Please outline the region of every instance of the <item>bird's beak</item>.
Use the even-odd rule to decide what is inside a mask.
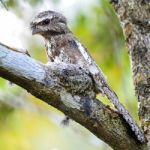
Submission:
[[[38,34],[39,33],[39,29],[35,27],[37,26],[33,23],[30,24],[30,30],[31,28],[32,35]]]
[[[32,33],[32,35],[34,35],[38,33],[35,28],[34,30],[33,28]]]

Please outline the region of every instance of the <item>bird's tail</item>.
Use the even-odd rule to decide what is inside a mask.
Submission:
[[[129,113],[125,108],[120,102],[115,92],[107,85],[105,86],[104,86],[100,89],[103,89],[104,95],[108,96],[107,97],[113,104],[118,111],[129,125],[131,128],[131,129],[135,134],[135,135],[139,141],[143,143],[144,141],[145,143],[145,139],[143,131],[137,124],[133,119]]]
[[[93,63],[89,63],[89,70],[92,75],[94,81],[96,85],[96,91],[100,92],[101,93],[107,97],[113,104],[116,109],[118,110],[119,114],[121,114],[124,119],[129,125],[131,128],[131,129],[135,134],[135,135],[139,141],[143,143],[144,141],[145,143],[145,139],[143,131],[137,124],[133,119],[129,113],[125,108],[120,102],[115,92],[111,89],[107,83],[106,79],[102,71],[95,62],[96,61],[90,61]]]

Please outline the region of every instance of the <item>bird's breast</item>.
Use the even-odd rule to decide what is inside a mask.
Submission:
[[[56,38],[51,39],[51,41],[47,41],[46,44],[47,50],[47,54],[50,61],[57,62],[62,62],[67,63],[78,64],[82,66],[85,66],[87,62],[87,59],[90,60],[85,48],[82,45],[82,44],[77,41],[74,37],[70,36],[66,36],[62,37],[61,36]]]

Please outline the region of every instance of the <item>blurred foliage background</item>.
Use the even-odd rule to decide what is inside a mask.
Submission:
[[[138,122],[137,111],[137,104],[134,93],[131,69],[129,59],[125,45],[122,31],[117,18],[112,8],[109,4],[107,0],[69,0],[71,1],[60,0],[5,0],[6,4],[9,10],[7,12],[2,4],[0,7],[0,42],[4,43],[11,46],[19,48],[28,49],[32,57],[44,63],[47,61],[44,49],[44,42],[42,38],[37,36],[32,36],[29,29],[29,23],[32,17],[40,11],[49,9],[61,12],[68,18],[68,23],[72,31],[89,50],[91,54],[97,63],[102,69],[106,76],[109,83],[118,95],[121,101],[131,113]],[[111,148],[98,139],[83,127],[71,120],[69,126],[65,127],[60,122],[65,118],[62,113],[34,97],[21,88],[16,85],[11,85],[4,79],[0,78],[0,150],[78,150],[109,150]],[[99,97],[104,103],[109,104],[109,103],[106,99]]]

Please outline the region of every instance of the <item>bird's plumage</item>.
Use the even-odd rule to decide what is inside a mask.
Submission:
[[[45,39],[45,43],[47,54],[49,61],[54,62],[61,62],[68,63],[77,64],[84,68],[88,69],[93,79],[95,86],[95,92],[98,93],[102,93],[107,96],[107,97],[114,105],[118,111],[123,117],[130,126],[132,130],[135,134],[136,135],[138,140],[142,142],[144,141],[143,131],[142,131],[134,121],[128,112],[124,107],[119,101],[118,98],[113,90],[109,87],[105,78],[101,70],[97,65],[85,47],[79,41],[68,28],[66,19],[62,14],[52,11],[46,11],[38,14],[35,18],[31,24],[32,33],[34,34],[38,34],[42,35]]]

